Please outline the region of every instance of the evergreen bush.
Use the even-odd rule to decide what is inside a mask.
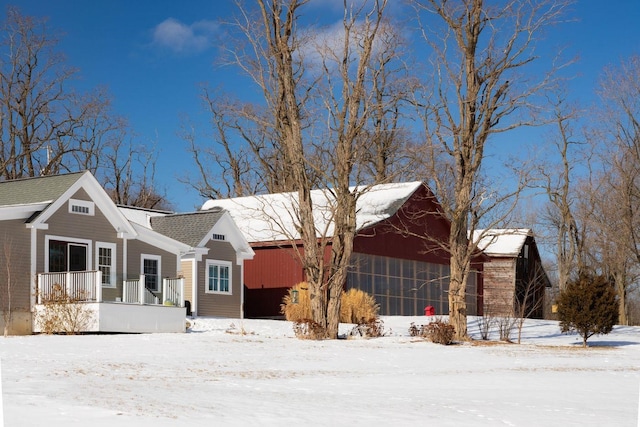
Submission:
[[[566,289],[560,293],[557,302],[558,316],[562,333],[575,331],[580,334],[583,339],[583,346],[587,346],[587,339],[596,334],[608,334],[613,329],[618,317],[618,301],[614,287],[606,277],[582,272],[577,279],[569,282]]]

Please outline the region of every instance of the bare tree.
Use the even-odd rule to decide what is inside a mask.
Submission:
[[[2,249],[2,253],[0,256],[0,310],[2,313],[2,318],[4,325],[4,336],[6,337],[11,329],[13,319],[13,315],[17,308],[14,301],[18,283],[18,278],[16,272],[15,263],[16,263],[13,243],[11,239],[5,236],[3,240]]]
[[[378,111],[386,122],[379,124],[379,134],[384,133],[383,126],[392,133],[398,128],[394,110],[380,85],[386,85],[381,76],[392,71],[380,71],[380,61],[374,60],[374,53],[379,52],[382,63],[389,64],[393,43],[378,45],[378,36],[386,26],[383,15],[387,0],[371,0],[352,7],[345,2],[341,24],[329,33],[303,27],[299,19],[309,1],[287,0],[258,1],[255,10],[238,3],[239,17],[232,25],[244,41],[235,40],[228,52],[230,62],[240,68],[263,94],[264,104],[258,105],[232,101],[205,91],[205,103],[211,115],[218,150],[213,159],[222,166],[231,184],[224,188],[212,181],[202,159],[196,159],[208,188],[204,193],[219,194],[226,191],[236,194],[253,190],[293,192],[290,213],[296,225],[295,234],[288,236],[304,270],[309,287],[313,319],[322,329],[321,338],[337,338],[341,292],[346,279],[356,227],[355,219],[356,201],[367,186],[353,187],[363,181],[368,172],[360,166],[364,158],[370,158],[371,150],[362,146],[366,126],[372,122],[375,75],[379,86]],[[330,206],[328,211],[319,212],[311,197],[311,189],[322,188]],[[315,220],[318,215],[324,216],[330,226],[320,229]],[[283,219],[271,218],[276,227]],[[194,155],[202,152],[192,143]],[[253,177],[246,174],[247,170],[254,172]]]
[[[413,4],[422,23],[424,39],[434,52],[432,86],[429,91],[432,97],[423,103],[426,146],[430,151],[431,164],[447,165],[446,179],[441,175],[432,177],[437,194],[451,223],[448,245],[451,263],[451,275],[449,291],[450,322],[455,327],[457,339],[467,339],[466,283],[470,272],[471,261],[477,249],[477,242],[469,239],[485,215],[490,212],[491,196],[483,187],[482,165],[487,144],[495,134],[513,129],[528,122],[513,114],[520,109],[525,109],[533,96],[548,86],[553,69],[534,82],[518,72],[536,60],[535,42],[544,28],[559,20],[566,2],[553,0],[545,1],[512,0],[498,4],[487,4],[482,0],[413,0]]]
[[[570,273],[576,269],[580,271],[584,269],[585,259],[584,235],[585,231],[584,224],[580,227],[576,218],[576,201],[577,193],[574,188],[576,183],[581,177],[581,173],[575,170],[577,165],[585,166],[583,173],[588,173],[589,154],[585,140],[576,135],[574,124],[579,118],[579,113],[576,108],[568,104],[563,94],[552,101],[553,106],[552,113],[556,131],[553,135],[551,142],[559,157],[558,163],[549,159],[538,164],[535,182],[545,193],[549,201],[545,217],[555,236],[555,248],[557,264],[558,286],[560,291],[564,290],[570,279]]]
[[[588,240],[590,263],[598,267],[599,271],[614,283],[620,304],[619,309],[618,324],[628,324],[629,318],[628,293],[640,274],[637,266],[640,261],[640,247],[638,239],[640,232],[640,105],[638,99],[640,95],[640,56],[633,56],[619,66],[607,69],[601,82],[600,92],[601,98],[599,119],[591,132],[590,138],[600,146],[602,170],[590,181],[585,183],[581,193],[589,199],[582,206],[581,220],[589,227]]]
[[[102,159],[97,174],[105,189],[115,203],[125,205],[153,209],[162,209],[169,210],[171,206],[167,199],[165,194],[161,193],[154,184],[156,169],[155,159],[156,155],[155,150],[140,146],[134,145],[123,131],[119,137],[108,142],[102,150]]]
[[[21,15],[16,8],[8,7],[7,19],[3,26],[3,36],[0,46],[2,53],[0,60],[0,176],[5,179],[11,179],[57,172],[64,158],[77,148],[73,137],[77,127],[81,126],[90,106],[66,87],[77,71],[65,65],[63,56],[56,52],[57,39],[49,34],[44,21]]]
[[[72,81],[78,71],[66,65],[64,56],[57,51],[58,39],[50,32],[45,20],[21,15],[17,8],[8,7],[0,44],[0,144],[0,179],[12,179],[84,170],[89,170],[96,175],[102,183],[108,185],[115,202],[147,207],[167,206],[166,200],[153,186],[155,160],[150,151],[127,143],[129,130],[125,120],[111,112],[111,99],[105,89],[99,88],[89,93],[79,94],[72,90]]]

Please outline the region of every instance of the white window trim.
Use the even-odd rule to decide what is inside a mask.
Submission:
[[[81,215],[94,216],[95,214],[95,206],[94,202],[74,199],[68,199],[68,207],[69,213]],[[79,212],[73,210],[73,206],[79,206],[85,208],[87,208],[88,212]]]
[[[157,284],[157,289],[152,289],[153,292],[162,292],[162,277],[161,262],[162,258],[160,255],[148,254],[142,253],[140,260],[140,275],[144,275],[144,259],[152,260],[156,260],[158,268],[157,277],[158,275]],[[146,282],[145,285],[146,287]]]
[[[232,295],[233,293],[233,276],[232,278],[233,270],[233,266],[232,262],[228,261],[214,260],[206,260],[205,271],[205,293],[209,294]],[[215,291],[209,290],[209,267],[212,265],[216,265],[228,268],[229,274],[229,292],[219,291]]]
[[[104,248],[111,249],[111,264],[110,285],[104,285],[103,283],[103,288],[116,288],[117,257],[116,252],[117,245],[115,243],[103,242],[96,242],[95,261],[96,270],[98,270],[100,266],[99,261],[99,249]]]
[[[92,240],[83,239],[68,237],[53,235],[45,235],[44,252],[44,272],[46,273],[50,272],[49,269],[49,244],[50,240],[59,241],[63,241],[69,243],[73,243],[82,244],[87,246],[87,271],[92,271],[92,262],[93,258],[92,251]]]

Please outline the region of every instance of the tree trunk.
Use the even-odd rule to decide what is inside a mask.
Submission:
[[[626,280],[623,274],[617,273],[619,274],[614,274],[614,278],[616,290],[619,300],[619,317],[618,324],[623,325],[628,325],[628,310],[626,294]]]

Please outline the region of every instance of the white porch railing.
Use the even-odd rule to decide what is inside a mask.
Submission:
[[[101,271],[79,271],[73,272],[39,273],[38,278],[37,300],[39,305],[46,301],[65,299],[73,301],[82,302],[92,301],[93,302],[102,302],[102,278]]]
[[[184,307],[184,279],[163,279],[162,302],[155,293],[145,287],[145,275],[140,275],[139,279],[125,280],[123,283],[123,288],[122,301],[126,303],[147,304],[162,304],[166,301],[170,301],[175,306]]]
[[[163,281],[163,291],[162,295],[164,303],[169,302],[174,305],[180,307],[184,306],[184,278],[176,278],[172,279],[164,278]]]

